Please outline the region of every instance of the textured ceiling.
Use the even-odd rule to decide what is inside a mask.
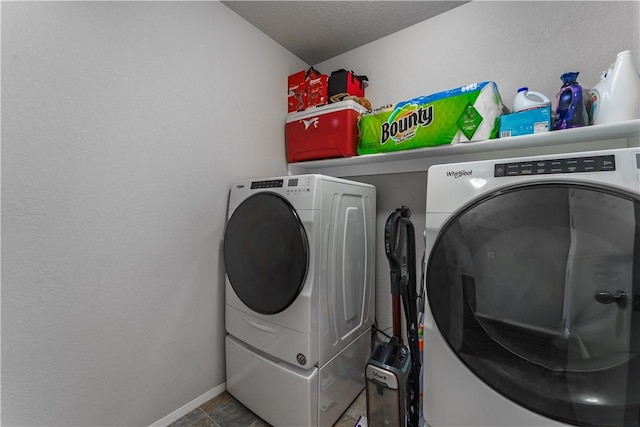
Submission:
[[[264,33],[307,63],[313,65],[418,23],[468,2],[465,1],[426,1],[221,1],[227,6]]]

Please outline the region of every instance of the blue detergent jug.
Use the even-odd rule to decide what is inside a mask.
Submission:
[[[557,106],[553,129],[558,130],[584,126],[588,124],[588,117],[582,94],[582,88],[577,79],[579,72],[567,72],[561,76],[563,85],[557,94]]]

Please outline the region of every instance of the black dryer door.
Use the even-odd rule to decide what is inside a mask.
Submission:
[[[253,311],[264,314],[274,314],[285,310],[297,297],[303,286],[308,267],[309,247],[305,230],[295,210],[287,200],[274,193],[260,192],[244,200],[234,211],[226,226],[224,242],[224,261],[227,275],[233,289],[242,302]]]
[[[599,186],[562,183],[517,186],[493,193],[454,215],[444,226],[434,244],[427,268],[426,283],[429,306],[439,330],[453,351],[470,371],[504,397],[543,416],[573,425],[594,426],[637,427],[640,420],[640,200],[637,195]]]

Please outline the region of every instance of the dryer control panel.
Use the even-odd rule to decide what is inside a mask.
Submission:
[[[595,172],[616,171],[615,159],[615,155],[604,155],[602,156],[595,156],[541,160],[537,160],[521,162],[505,163],[495,164],[494,169],[494,177],[551,174],[585,172]]]

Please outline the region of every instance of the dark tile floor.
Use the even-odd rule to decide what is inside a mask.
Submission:
[[[250,411],[226,391],[205,403],[188,414],[168,426],[170,427],[272,427]],[[364,390],[359,395],[336,423],[333,427],[354,427],[357,421],[360,416],[366,416],[366,403]]]

